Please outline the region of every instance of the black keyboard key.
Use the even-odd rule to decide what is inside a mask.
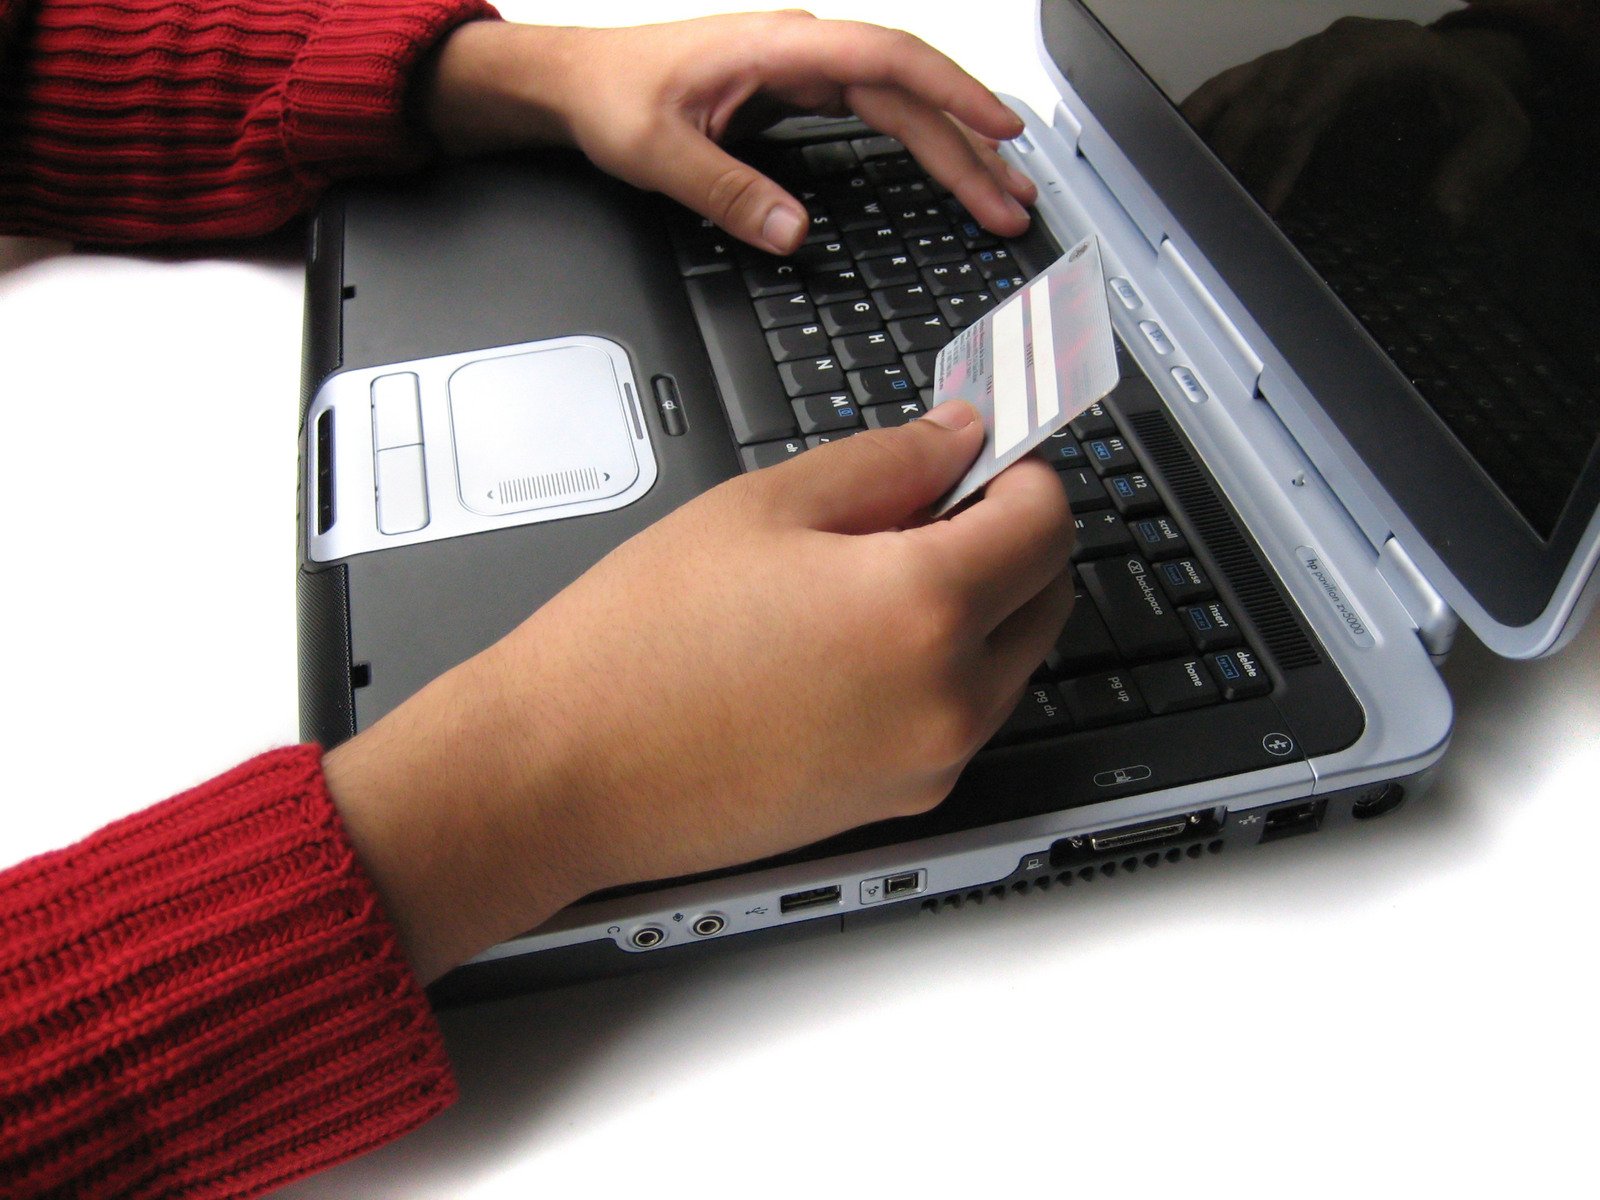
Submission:
[[[864,431],[858,428],[850,428],[825,433],[808,435],[805,439],[805,443],[808,449],[814,449],[818,446],[850,437]]]
[[[890,219],[902,237],[909,239],[922,239],[941,236],[949,236],[950,223],[938,205],[912,205],[890,209]]]
[[[1104,482],[1113,503],[1119,512],[1125,517],[1139,516],[1158,511],[1162,508],[1162,501],[1148,477],[1141,472],[1109,476]]]
[[[685,277],[726,270],[730,267],[740,249],[739,242],[707,219],[692,217],[688,220],[672,222],[671,229],[680,271]]]
[[[802,146],[800,152],[806,171],[812,174],[825,176],[853,172],[860,165],[858,157],[849,141],[835,141]]]
[[[788,296],[763,297],[752,301],[762,329],[772,329],[785,326],[815,322],[817,315],[812,301],[803,292]]]
[[[887,288],[917,283],[920,279],[919,273],[907,253],[862,259],[858,266],[863,281],[870,288]]]
[[[966,247],[970,250],[994,247],[998,247],[998,240],[971,216],[956,219],[956,232]]]
[[[1189,555],[1190,548],[1186,538],[1170,516],[1158,514],[1129,520],[1128,526],[1139,552],[1149,558],[1160,559]]]
[[[1134,667],[1134,678],[1152,714],[1158,715],[1202,707],[1219,702],[1223,697],[1200,659],[1192,658]]]
[[[957,236],[947,232],[930,234],[909,239],[908,249],[913,259],[919,266],[924,267],[940,263],[959,261],[966,257],[966,249]]]
[[[864,422],[869,429],[888,428],[906,424],[922,415],[924,411],[924,404],[916,399],[909,399],[896,403],[883,403],[867,406],[862,409]]]
[[[1128,471],[1138,467],[1138,460],[1121,437],[1112,436],[1087,439],[1083,444],[1091,465],[1103,476]]]
[[[918,392],[902,366],[893,365],[853,371],[847,373],[852,392],[863,406],[914,399]]]
[[[961,329],[971,324],[996,304],[995,298],[989,292],[978,292],[953,295],[938,298],[937,303],[939,310],[952,329]]]
[[[839,359],[841,365],[846,371],[893,364],[899,356],[887,332],[880,330],[837,339],[833,343],[833,348]]]
[[[1008,278],[1019,273],[1018,266],[1010,251],[1003,247],[996,247],[977,250],[971,258],[985,279]]]
[[[1080,441],[1114,435],[1118,432],[1115,422],[1101,402],[1097,402],[1068,424],[1071,431]]]
[[[1060,675],[1072,676],[1117,662],[1118,655],[1104,621],[1080,585],[1073,610],[1065,626],[1057,637],[1048,665]]]
[[[918,282],[905,286],[876,290],[872,294],[882,315],[889,320],[926,315],[935,313],[935,304],[926,286]]]
[[[774,465],[803,452],[807,448],[805,442],[797,437],[780,441],[764,442],[740,447],[740,455],[745,471],[751,471]]]
[[[964,292],[975,292],[983,289],[985,282],[980,274],[969,261],[937,264],[923,268],[922,274],[934,297],[946,296]]]
[[[1042,458],[1060,470],[1081,470],[1088,466],[1088,458],[1081,445],[1067,430],[1062,430],[1048,437],[1041,445],[1038,452]],[[1098,487],[1097,476],[1095,482]]]
[[[816,272],[807,277],[806,290],[813,302],[819,305],[860,298],[866,295],[865,283],[858,271],[853,268]]]
[[[1207,653],[1203,659],[1215,678],[1224,698],[1231,701],[1265,695],[1271,691],[1271,683],[1262,664],[1252,651],[1245,647]]]
[[[803,244],[790,258],[808,272],[818,272],[847,269],[853,266],[854,259],[842,240]]]
[[[728,421],[737,442],[743,445],[789,438],[798,432],[793,414],[774,367],[766,341],[750,317],[751,304],[741,279],[730,271],[689,278],[684,282],[699,322]],[[772,302],[764,299],[756,304]]]
[[[863,163],[875,158],[899,155],[906,153],[904,145],[895,138],[885,135],[875,135],[852,140],[850,144]]]
[[[937,356],[937,352],[931,350],[906,354],[903,362],[914,385],[919,389],[929,388],[934,384]]]
[[[1113,512],[1106,510],[1075,517],[1076,543],[1071,558],[1075,562],[1128,554],[1133,550],[1133,540],[1124,521]],[[1064,482],[1073,473],[1063,473]]]
[[[845,374],[838,364],[837,358],[831,354],[815,358],[779,363],[778,371],[785,388],[791,398],[814,393],[842,390],[845,385]]]
[[[880,226],[847,231],[844,235],[844,243],[858,259],[877,255],[894,254],[904,251],[905,247],[901,237],[892,226]]]
[[[1049,683],[1037,683],[1029,686],[1018,706],[996,734],[993,741],[997,743],[1008,743],[1067,731],[1070,727],[1070,720],[1066,706],[1057,688]]]
[[[861,421],[860,410],[848,390],[830,393],[799,397],[791,402],[802,434],[810,435],[857,427]]]
[[[819,324],[808,324],[781,327],[765,334],[774,361],[781,362],[799,358],[810,358],[825,354],[831,349],[827,336]]]
[[[752,299],[763,297],[792,294],[801,287],[799,267],[791,262],[774,260],[754,264],[746,268],[743,273],[748,293]]]
[[[837,228],[842,232],[846,233],[856,230],[880,226],[886,223],[886,214],[883,204],[874,196],[869,193],[849,196],[834,201],[833,214]]]
[[[1081,727],[1098,726],[1137,719],[1147,715],[1147,708],[1129,672],[1119,670],[1108,672],[1100,672],[1063,681],[1057,686],[1074,722]]]
[[[1026,280],[1021,276],[1012,276],[1008,277],[999,277],[990,281],[989,288],[999,301],[1003,301],[1025,286]]]
[[[939,196],[928,180],[919,181],[887,185],[880,189],[879,195],[890,211],[938,204]]]
[[[1060,478],[1067,495],[1070,508],[1077,514],[1109,505],[1109,498],[1101,481],[1091,470],[1070,468],[1060,471]],[[1096,557],[1131,550],[1133,543],[1124,523],[1108,512],[1105,526],[1106,534],[1098,553],[1085,553],[1084,557]]]
[[[1197,650],[1206,651],[1224,648],[1241,643],[1243,639],[1229,611],[1221,601],[1212,600],[1198,604],[1180,608],[1180,618],[1186,627]]]
[[[927,316],[889,322],[888,328],[900,351],[905,354],[928,350],[936,350],[944,346],[951,338],[952,332],[941,315],[933,314]]]
[[[820,309],[821,322],[830,337],[841,337],[881,329],[883,324],[876,307],[870,299],[861,299],[826,305]]]
[[[1190,557],[1160,562],[1156,568],[1157,576],[1168,597],[1177,605],[1184,605],[1210,597],[1214,591],[1207,576],[1198,562]]]
[[[1078,569],[1085,588],[1105,620],[1114,642],[1125,659],[1134,661],[1181,655],[1190,649],[1189,639],[1169,602],[1156,584],[1151,568],[1139,557],[1122,556],[1117,558],[1082,562]]]
[[[880,185],[888,185],[917,180],[922,177],[923,171],[907,154],[897,157],[881,159],[865,163],[863,169],[865,174],[876,183]]]

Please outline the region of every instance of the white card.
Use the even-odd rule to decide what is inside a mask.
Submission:
[[[1022,289],[962,332],[938,354],[935,371],[934,405],[958,398],[973,403],[985,425],[986,442],[970,471],[934,506],[933,516],[944,515],[1113,390],[1119,378],[1113,334],[1097,240],[1091,234]]]

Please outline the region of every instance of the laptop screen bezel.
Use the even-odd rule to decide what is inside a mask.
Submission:
[[[1120,44],[1079,0],[1041,0],[1041,37],[1045,52],[1186,236],[1259,326],[1288,370],[1299,379],[1346,446],[1331,449],[1360,463],[1382,491],[1369,498],[1401,535],[1411,529],[1491,622],[1510,628],[1533,626],[1543,617],[1559,630],[1562,581],[1572,560],[1594,540],[1593,519],[1600,496],[1600,466],[1592,456],[1548,542],[1540,538],[1430,409],[1390,360]],[[1431,580],[1451,600],[1450,580]]]

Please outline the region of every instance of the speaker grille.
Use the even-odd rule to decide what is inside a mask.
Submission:
[[[600,472],[591,467],[501,480],[498,487],[499,500],[503,503],[524,503],[598,489],[600,482]]]
[[[1233,589],[1281,670],[1316,666],[1323,660],[1278,592],[1254,550],[1164,414],[1147,412],[1133,415],[1128,420]]]

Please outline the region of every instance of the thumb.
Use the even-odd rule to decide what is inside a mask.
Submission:
[[[683,121],[672,125],[670,134],[651,152],[650,180],[635,180],[662,192],[709,219],[739,239],[771,253],[786,255],[799,248],[810,222],[805,208],[773,180],[727,153],[696,128]]]
[[[800,456],[770,477],[784,488],[784,506],[806,526],[826,532],[857,534],[877,532],[904,525],[953,487],[972,463],[983,443],[983,427],[970,403],[950,401],[906,425],[857,435]]]

